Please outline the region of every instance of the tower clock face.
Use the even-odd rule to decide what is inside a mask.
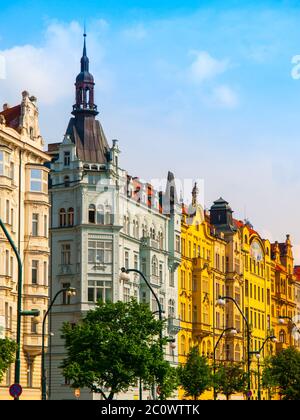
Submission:
[[[260,243],[257,241],[253,241],[251,245],[250,252],[251,257],[258,262],[262,261],[263,259],[263,252]]]

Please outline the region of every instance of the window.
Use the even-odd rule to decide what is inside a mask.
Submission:
[[[193,307],[193,322],[196,323],[198,322],[198,308],[195,304]]]
[[[68,211],[68,226],[73,226],[74,224],[74,210],[73,208],[69,208]]]
[[[29,356],[27,359],[27,386],[28,388],[32,388],[33,386],[33,361]]]
[[[112,299],[112,284],[110,281],[98,280],[89,280],[88,283],[88,301],[91,302],[95,303],[100,300],[100,301],[105,302],[110,302]]]
[[[110,225],[112,225],[114,222],[113,213],[112,215],[112,210],[111,206],[106,206],[105,211],[105,224]],[[138,237],[138,229],[136,234],[137,236],[135,237]],[[137,227],[137,222],[136,225]]]
[[[31,318],[31,333],[33,334],[37,334],[38,330],[37,329],[37,322],[35,318]]]
[[[69,294],[67,290],[64,290],[62,294],[62,304],[65,305],[70,305],[71,301],[71,297],[70,292]],[[72,285],[69,283],[63,283],[62,286],[63,289],[67,289]]]
[[[248,280],[245,280],[245,296],[248,297],[249,293],[249,284]]]
[[[170,287],[175,287],[175,277],[173,272],[170,273],[170,280],[169,278],[170,285],[169,283]]]
[[[95,215],[96,217],[96,210],[95,205],[91,204],[89,207],[89,223],[95,224],[96,220]]]
[[[124,262],[126,270],[127,269],[129,269],[129,251],[125,251],[125,258]]]
[[[281,330],[279,333],[279,342],[284,343],[286,343],[286,334],[284,330]]]
[[[38,275],[39,261],[35,260],[32,260],[32,272],[31,281],[33,285],[39,284],[38,283]]]
[[[186,282],[185,271],[182,270],[181,273],[181,288],[184,289],[186,288]]]
[[[2,151],[0,151],[0,176],[3,176],[4,174],[4,152]]]
[[[43,176],[42,170],[33,169],[29,172],[31,173],[30,178],[30,191],[35,192],[41,192],[43,191],[42,184],[42,174]]]
[[[271,301],[270,296],[270,289],[267,289],[267,304],[270,305],[270,299]]]
[[[10,274],[12,278],[14,274],[14,259],[12,255],[10,258]]]
[[[8,200],[6,200],[6,223],[9,224],[10,218],[10,201]]]
[[[172,299],[170,299],[168,303],[168,314],[169,318],[175,318],[175,301]]]
[[[61,210],[60,208],[59,217],[59,223],[60,227],[65,227],[67,223],[66,211],[63,207]]]
[[[138,260],[139,260],[138,254],[134,254],[134,269],[138,270],[139,266]]]
[[[44,237],[47,238],[48,236],[48,218],[46,214],[44,216]]]
[[[64,152],[64,166],[70,166],[70,152],[68,151],[66,152]]]
[[[48,267],[47,262],[44,262],[44,266],[43,270],[44,274],[43,272],[44,278],[44,286],[47,286],[48,284]]]
[[[10,257],[9,252],[7,249],[5,252],[5,275],[8,277],[10,273],[9,274],[10,264]]]
[[[218,311],[216,314],[216,328],[219,329],[221,328],[220,318],[220,314]]]
[[[124,301],[125,303],[130,301],[130,288],[125,286],[124,285],[124,290],[123,295]]]
[[[239,344],[236,344],[235,349],[235,360],[236,362],[240,362],[241,353],[240,352],[240,348]]]
[[[62,244],[61,247],[61,263],[63,266],[70,265],[71,263],[71,245],[69,244]]]
[[[15,174],[14,163],[12,162],[10,162],[10,177],[13,183],[14,183]]]
[[[235,298],[236,302],[240,305],[241,304],[241,300],[240,289],[239,287],[235,287]]]
[[[88,260],[89,264],[108,264],[112,263],[112,242],[96,241],[89,241],[88,246]],[[125,267],[128,268],[130,267]]]
[[[70,186],[70,177],[69,176],[65,176],[64,179],[64,184],[65,188],[71,187]]]
[[[33,213],[32,216],[32,236],[37,237],[39,233],[39,214],[35,213]]]
[[[157,276],[158,274],[158,262],[156,256],[153,256],[152,261],[152,274],[153,276]]]
[[[30,127],[29,130],[29,135],[31,140],[34,140],[34,131],[33,127]]]
[[[159,265],[159,273],[160,283],[162,286],[163,282],[163,265],[161,262]]]

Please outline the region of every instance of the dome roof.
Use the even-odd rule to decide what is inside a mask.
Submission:
[[[83,82],[94,83],[94,78],[92,74],[87,71],[83,71],[79,73],[76,79],[76,83],[79,82]]]

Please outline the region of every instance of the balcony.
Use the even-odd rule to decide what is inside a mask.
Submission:
[[[158,276],[153,275],[150,277],[150,281],[151,285],[160,286],[161,284],[160,277]]]
[[[12,179],[6,176],[2,175],[0,177],[0,188],[5,188],[9,190],[13,190],[13,188]]]
[[[70,275],[74,274],[73,265],[71,264],[62,264],[60,265],[59,266],[58,275]]]
[[[4,275],[0,275],[0,291],[1,289],[6,290],[12,290],[14,285],[12,277]]]
[[[42,335],[40,334],[33,334],[25,333],[24,335],[23,348],[25,352],[30,354],[33,357],[40,355],[42,351]]]
[[[180,324],[180,320],[176,318],[169,318],[168,321],[168,333],[171,334],[177,334],[181,329]]]

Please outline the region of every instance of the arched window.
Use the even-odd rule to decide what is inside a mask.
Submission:
[[[156,256],[153,256],[152,261],[152,274],[153,276],[157,276],[158,274],[158,262]]]
[[[74,224],[74,210],[73,208],[69,208],[68,211],[68,226],[73,226]]]
[[[238,344],[236,344],[235,349],[235,360],[236,362],[240,362],[241,358],[240,349],[240,345]]]
[[[286,334],[284,330],[281,330],[279,333],[279,342],[284,343],[286,343]]]
[[[168,303],[168,314],[169,318],[174,318],[175,316],[175,301],[172,299],[170,299]]]
[[[185,341],[185,336],[183,335],[181,336],[180,345],[180,349],[181,355],[185,355],[186,354]]]
[[[212,355],[212,348],[211,343],[209,340],[207,343],[207,357],[211,357]]]
[[[91,204],[89,207],[89,223],[95,224],[96,220],[96,210],[95,205]]]
[[[98,205],[97,208],[97,224],[99,224],[103,225],[104,223],[104,206],[102,205]]]
[[[64,179],[64,185],[66,188],[70,187],[70,177],[69,176],[65,176]]]
[[[61,208],[59,214],[59,223],[60,227],[62,227],[66,226],[67,222],[66,214],[66,210],[63,208]]]

